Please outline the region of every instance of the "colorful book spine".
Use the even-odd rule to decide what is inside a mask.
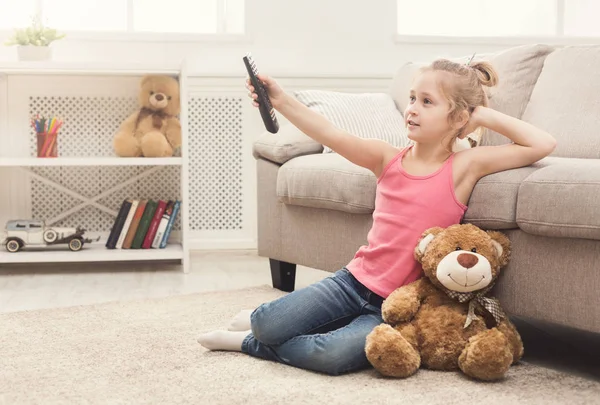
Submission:
[[[131,207],[131,200],[125,199],[122,204],[119,211],[108,238],[105,247],[109,249],[115,249],[116,245],[118,239]]]
[[[151,246],[153,248],[159,248],[171,215],[173,211],[173,207],[174,201],[169,200],[167,204],[163,215],[157,230]]]
[[[173,205],[173,211],[169,219],[164,235],[160,244],[160,248],[165,248],[172,230],[173,224],[175,220],[180,209],[181,202],[178,200],[176,200]]]
[[[123,226],[115,247],[117,249],[121,249],[128,231],[132,221],[134,215],[137,210],[137,208],[139,201],[133,200],[124,224]]]
[[[146,234],[143,241],[142,246],[143,249],[150,249],[155,236],[158,229],[159,224],[161,220],[166,207],[166,201],[160,200],[155,211],[151,221],[150,220],[150,225]]]
[[[149,227],[152,220],[157,207],[157,202],[153,200],[148,200],[147,204],[141,219],[133,241],[131,247],[133,249],[138,249],[142,248],[142,244],[144,240]]]
[[[136,234],[139,224],[146,207],[147,201],[145,200],[140,200],[135,213],[122,246],[123,249],[130,249],[134,238]]]

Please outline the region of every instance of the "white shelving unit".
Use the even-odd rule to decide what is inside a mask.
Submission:
[[[20,251],[16,253],[10,253],[4,250],[0,252],[0,263],[25,263],[68,262],[104,262],[117,261],[180,260],[184,259],[182,244],[169,244],[163,249],[153,249],[150,253],[148,249],[116,249],[110,250],[105,248],[104,244],[96,243],[86,244],[82,250],[78,252],[72,252],[64,245],[49,249],[33,249]]]
[[[86,244],[81,251],[72,252],[65,246],[58,246],[43,250],[25,249],[13,254],[0,249],[0,263],[87,262],[180,260],[184,272],[189,272],[189,251],[188,242],[189,224],[188,203],[189,199],[188,180],[188,96],[185,64],[179,69],[123,64],[119,65],[75,64],[48,62],[25,62],[0,63],[0,142],[4,144],[0,148],[0,189],[15,194],[27,192],[22,180],[31,182],[34,178],[38,183],[79,201],[52,218],[36,218],[55,223],[88,207],[93,207],[102,213],[116,218],[119,207],[114,205],[110,207],[98,202],[115,192],[128,193],[133,184],[141,184],[165,168],[178,168],[180,182],[178,199],[182,202],[179,213],[180,229],[178,238],[172,237],[165,249],[105,249],[106,236],[98,241]],[[30,156],[29,121],[32,98],[71,97],[81,97],[85,92],[78,87],[82,76],[100,82],[94,87],[101,97],[113,97],[106,87],[111,85],[111,78],[115,81],[114,88],[121,98],[137,96],[135,83],[145,74],[171,75],[178,78],[180,84],[182,140],[181,157],[163,158],[123,158],[112,156],[106,153],[102,156],[66,156],[54,158],[39,158]],[[87,168],[93,167],[118,168],[137,167],[139,171],[129,179],[112,186],[94,196],[84,195],[53,179],[37,172],[36,169],[71,168]],[[86,130],[76,137],[82,142],[92,141]],[[92,114],[87,110],[82,112],[84,122]],[[22,95],[23,89],[32,89],[27,96]],[[62,79],[65,83],[63,88],[55,82]],[[41,83],[46,86],[43,90],[37,90]],[[152,196],[154,200],[168,197]],[[123,83],[128,84],[127,90],[123,90]],[[0,229],[0,239],[5,237]],[[67,179],[69,183],[75,179]]]

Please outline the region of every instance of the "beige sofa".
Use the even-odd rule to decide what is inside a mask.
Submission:
[[[559,143],[552,155],[528,167],[494,174],[481,179],[474,189],[464,221],[488,230],[500,230],[510,237],[513,245],[512,258],[494,291],[506,310],[512,315],[593,332],[600,333],[600,77],[600,46],[579,46],[555,48],[543,45],[532,45],[513,48],[484,58],[492,61],[499,72],[501,83],[490,95],[491,107],[536,125],[552,133]],[[376,180],[370,172],[354,165],[335,153],[322,153],[323,147],[288,124],[276,135],[265,133],[254,144],[258,178],[258,254],[270,258],[273,286],[286,291],[293,291],[296,264],[334,272],[343,267],[365,241],[372,222]],[[401,67],[393,78],[390,93],[400,111],[404,109],[408,86],[417,64],[408,64]],[[502,144],[510,141],[498,134],[488,133],[482,144]]]

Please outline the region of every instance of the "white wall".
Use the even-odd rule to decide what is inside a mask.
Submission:
[[[395,43],[394,38],[396,23],[396,0],[307,0],[299,1],[265,0],[247,0],[246,13],[247,40],[232,42],[165,42],[121,40],[112,41],[66,38],[54,44],[54,59],[64,61],[107,61],[121,60],[129,62],[148,62],[178,66],[183,57],[196,57],[206,72],[238,75],[244,73],[241,58],[247,51],[251,51],[260,65],[261,70],[273,74],[300,74],[304,75],[343,74],[352,76],[391,75],[398,66],[408,60],[428,59],[440,56],[459,56],[496,50],[503,48],[498,46],[464,45],[438,45]],[[16,60],[16,48],[0,46],[0,60]]]
[[[461,44],[439,45],[395,42],[396,14],[395,0],[247,0],[247,38],[240,41],[209,41],[163,42],[144,40],[94,40],[69,37],[54,44],[54,61],[147,63],[177,68],[185,57],[197,58],[193,68],[195,77],[204,85],[197,85],[198,98],[205,94],[221,93],[229,97],[244,97],[245,93],[241,81],[237,89],[238,78],[246,75],[241,59],[248,50],[253,53],[261,71],[276,76],[289,76],[281,82],[290,88],[336,87],[343,91],[385,91],[377,77],[389,78],[401,64],[407,61],[428,60],[437,57],[467,56],[475,52],[482,53],[498,50],[504,47]],[[253,248],[256,244],[255,238],[256,206],[255,190],[251,187],[251,191],[244,193],[244,208],[246,223],[243,235],[233,238],[230,234],[220,239],[213,233],[196,236],[192,243],[192,248]],[[253,166],[250,144],[263,130],[258,114],[253,110],[244,114],[244,184],[252,185],[256,184],[255,171],[246,169]],[[0,46],[0,61],[17,60],[15,48]],[[210,76],[216,74],[230,77],[219,81]],[[342,75],[345,79],[327,77]]]

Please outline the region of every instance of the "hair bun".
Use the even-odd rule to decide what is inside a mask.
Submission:
[[[479,81],[483,86],[492,87],[498,84],[498,75],[496,71],[490,62],[484,61],[478,61],[476,62],[472,62],[469,66],[474,70],[477,75]]]

